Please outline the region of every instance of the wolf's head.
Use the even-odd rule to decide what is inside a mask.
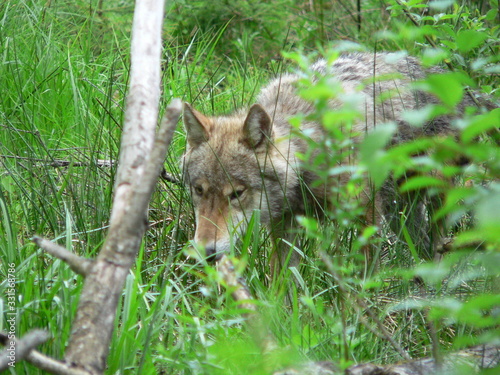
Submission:
[[[204,248],[208,259],[218,259],[225,252],[229,250],[231,235],[235,234],[240,235],[246,231],[248,221],[255,209],[261,210],[261,222],[265,225],[269,224],[283,213],[285,202],[285,181],[291,181],[289,163],[275,144],[272,120],[268,113],[258,104],[251,107],[248,112],[239,112],[231,116],[207,117],[192,108],[189,104],[184,104],[184,121],[187,137],[187,149],[183,159],[184,180],[191,192],[196,218],[196,230],[194,242]]]

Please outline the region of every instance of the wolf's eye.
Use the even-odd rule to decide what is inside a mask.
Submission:
[[[202,186],[198,185],[196,186],[194,186],[194,191],[196,195],[201,196],[203,195],[203,190]]]
[[[235,200],[241,198],[241,197],[245,191],[245,188],[239,188],[235,190],[229,195],[229,199],[231,200]]]

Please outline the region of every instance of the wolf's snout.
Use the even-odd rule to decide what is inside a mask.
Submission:
[[[225,230],[220,230],[226,226],[226,215],[219,210],[211,211],[209,205],[207,209],[206,202],[202,202],[199,212],[197,214],[197,226],[194,238],[195,243],[199,246],[202,254],[204,252],[207,262],[216,262],[222,258],[223,254],[227,253],[230,249],[229,233]]]
[[[205,252],[207,261],[210,262],[214,262],[219,260],[222,258],[223,252],[219,251],[217,251],[215,244],[210,244],[205,247]]]

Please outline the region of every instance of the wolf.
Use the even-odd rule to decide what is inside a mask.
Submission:
[[[319,210],[333,198],[328,184],[314,184],[317,176],[304,166],[296,155],[310,152],[311,144],[319,143],[326,134],[322,124],[307,117],[316,110],[314,104],[300,96],[296,90],[301,74],[287,73],[273,79],[260,91],[255,103],[249,108],[242,108],[231,114],[209,117],[196,110],[188,103],[184,104],[183,119],[186,133],[187,145],[182,164],[185,184],[189,187],[194,207],[196,222],[194,243],[205,250],[208,259],[217,260],[230,249],[232,238],[241,236],[247,228],[248,221],[255,210],[260,210],[260,222],[268,227],[277,246],[272,261],[275,267],[298,266],[301,256],[293,249],[297,247],[295,217],[306,213],[306,208],[319,206]],[[353,124],[351,131],[358,141],[376,127],[389,122],[396,123],[397,129],[390,143],[396,144],[427,135],[448,135],[454,132],[451,115],[437,117],[423,127],[411,126],[404,118],[403,113],[421,108],[430,103],[437,103],[437,99],[427,93],[411,89],[411,82],[424,78],[429,72],[422,69],[417,59],[409,56],[397,59],[391,53],[349,53],[338,57],[332,64],[321,58],[310,67],[317,77],[328,77],[333,84],[339,85],[345,95],[356,93],[362,97],[357,108],[365,116]],[[392,230],[399,230],[397,213],[405,210],[410,203],[395,197],[398,182],[388,181],[376,192],[365,190],[359,197],[362,204],[370,208],[366,214],[366,223],[379,225],[384,221],[391,223]],[[416,217],[411,220],[415,229],[410,232],[418,245],[433,254],[432,237],[443,237],[443,228],[429,230],[424,224],[430,222],[425,216],[425,203],[423,198],[410,212]],[[289,120],[300,115],[302,119],[299,130],[304,136],[297,136]],[[328,105],[334,109],[341,106],[339,99],[331,99]],[[386,93],[393,93],[387,101],[380,98]],[[349,176],[340,176],[346,181]]]

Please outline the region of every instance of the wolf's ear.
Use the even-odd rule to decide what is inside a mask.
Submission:
[[[268,140],[271,140],[272,132],[272,123],[271,119],[263,107],[258,104],[254,104],[250,109],[248,114],[245,120],[243,129],[244,133],[244,137],[243,142],[249,147],[255,149],[261,145],[266,144]]]
[[[183,118],[184,124],[186,131],[187,140],[190,147],[194,148],[207,141],[208,140],[210,120],[205,116],[199,112],[194,109],[190,104],[184,102],[183,113]]]

